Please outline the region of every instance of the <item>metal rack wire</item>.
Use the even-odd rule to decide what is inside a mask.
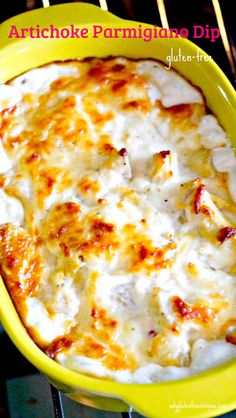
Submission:
[[[190,2],[187,0],[145,0],[145,2],[138,0],[88,0],[87,2],[100,6],[104,10],[108,10],[123,18],[142,21],[154,24],[168,28],[169,26],[178,28],[185,27],[189,27],[194,24],[204,24],[208,23],[213,26],[218,26],[221,33],[221,39],[215,44],[211,44],[205,40],[195,40],[196,43],[212,56],[229,78],[234,86],[236,86],[236,29],[232,3],[228,0],[198,0],[194,2]],[[22,12],[32,9],[44,6],[45,7],[55,4],[69,2],[66,0],[10,0],[6,6],[0,5],[0,21]],[[6,377],[2,371],[0,368],[0,418],[9,418],[5,381]],[[55,418],[65,418],[60,392],[51,385],[51,392]],[[134,416],[132,412],[126,412],[118,415],[123,418],[131,418]],[[0,333],[0,346],[4,348],[4,340],[8,339],[5,335]],[[1,357],[9,355],[8,348],[2,350]],[[32,366],[27,366],[32,374],[35,372]],[[9,341],[5,342],[6,347],[11,347]],[[236,411],[231,415],[229,417],[236,417]],[[24,359],[23,364],[27,365]]]
[[[60,393],[54,386],[51,385],[50,384],[53,403],[54,412],[55,418],[65,418],[63,407],[63,406]],[[124,412],[120,414],[122,418],[132,418],[133,416],[132,412]]]
[[[61,395],[60,393],[54,386],[50,385],[52,397],[54,410],[55,418],[65,418],[63,408],[61,397]]]

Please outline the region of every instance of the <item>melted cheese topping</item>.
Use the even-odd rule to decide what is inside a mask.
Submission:
[[[126,382],[149,382],[182,378],[213,366],[236,356],[236,251],[235,158],[226,135],[213,115],[207,113],[201,93],[177,73],[152,60],[131,61],[122,57],[104,60],[94,59],[51,64],[28,72],[0,88],[0,137],[0,272],[24,324],[34,340],[49,356],[69,368],[85,373]]]

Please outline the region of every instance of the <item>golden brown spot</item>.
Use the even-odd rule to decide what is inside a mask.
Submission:
[[[106,113],[101,113],[95,108],[97,107],[87,106],[86,105],[86,110],[89,114],[94,125],[103,125],[107,122],[113,119],[114,119],[114,114],[112,111],[104,112]]]
[[[141,269],[145,269],[148,272],[155,270],[170,268],[172,263],[171,260],[166,257],[167,252],[176,248],[176,243],[171,243],[167,244],[164,248],[153,247],[149,241],[145,242],[135,242],[130,245],[130,249],[133,253],[133,259],[132,264],[130,268],[131,271],[137,271]]]
[[[88,72],[88,76],[97,78],[99,79],[104,73],[104,68],[102,64],[100,63],[98,63],[98,64],[91,68],[90,68]]]
[[[176,129],[187,132],[191,132],[196,129],[201,119],[206,113],[205,105],[196,103],[192,104],[183,104],[170,107],[166,108],[165,109],[159,100],[156,105],[161,110],[160,115],[162,118],[171,117],[171,129]]]
[[[0,188],[4,188],[7,182],[7,176],[3,175],[0,175]]]
[[[122,107],[125,110],[133,111],[135,110],[146,113],[147,112],[150,110],[151,106],[149,101],[144,99],[139,99],[141,100],[134,100],[123,104]]]
[[[27,296],[32,296],[37,289],[43,270],[42,261],[39,255],[36,251],[36,247],[31,237],[22,229],[11,224],[6,224],[0,228],[0,273],[2,276],[10,294],[13,300],[16,304],[17,309],[21,312],[23,308],[23,304]]]
[[[110,370],[122,370],[126,369],[130,370],[134,370],[137,365],[135,358],[129,353],[125,352],[119,345],[115,344],[106,344],[106,347],[103,342],[89,335],[83,335],[82,337],[78,336],[78,342],[76,342],[76,353],[87,357],[97,359],[101,359],[103,364]]]
[[[181,119],[182,118],[184,114],[184,116],[189,118],[191,117],[193,112],[193,108],[191,104],[178,104],[180,105],[176,105],[168,107],[168,111],[173,115],[175,116],[177,115],[181,115]]]
[[[63,103],[64,108],[70,108],[70,107],[74,108],[76,105],[76,100],[75,96],[71,96],[67,97],[64,101],[64,105]]]
[[[194,126],[199,122],[201,118],[205,113],[205,105],[203,104],[199,104],[196,103],[192,104],[181,104],[169,107],[165,111],[174,119],[175,123],[180,124],[189,128],[193,127]]]
[[[103,204],[107,201],[105,199],[101,198],[98,199],[98,204]]]
[[[66,213],[71,214],[79,214],[81,211],[80,205],[74,202],[67,202],[63,205],[58,205],[57,208],[60,211],[64,212],[64,208],[66,209]]]
[[[104,358],[107,352],[107,349],[102,344],[97,342],[90,337],[87,337],[85,341],[85,342],[82,353],[86,356],[91,358],[98,359]]]
[[[108,258],[112,256],[112,252],[118,245],[118,241],[114,225],[105,222],[101,219],[80,213],[80,206],[73,202],[69,202],[61,205],[58,205],[51,210],[47,219],[44,224],[44,230],[46,235],[53,245],[58,245],[62,250],[66,257],[76,253],[82,255],[91,254],[101,255],[103,252]]]
[[[234,238],[236,235],[236,229],[230,226],[226,226],[226,227],[221,228],[218,233],[217,236],[218,242],[219,240],[221,244],[222,243],[231,238]]]
[[[180,332],[180,328],[176,325],[175,325],[171,327],[171,331],[175,333],[179,333]]]
[[[71,256],[71,252],[70,248],[66,244],[62,242],[62,243],[59,244],[59,245],[63,252],[65,257],[69,257]]]
[[[195,264],[190,262],[188,263],[187,263],[186,267],[187,271],[190,275],[195,277],[196,275],[197,277],[198,271]]]
[[[108,328],[114,329],[117,325],[117,321],[113,319],[107,317],[107,313],[105,309],[94,306],[91,311],[91,316],[93,319],[92,328],[98,329],[102,328],[101,327],[110,329]]]
[[[202,322],[207,322],[211,321],[214,317],[214,311],[212,310],[210,311],[208,307],[202,305],[198,305],[198,304],[192,306],[183,301],[179,296],[176,296],[172,298],[172,299],[174,306],[174,307],[183,319],[190,320],[198,320]]]
[[[67,225],[62,225],[58,230],[56,234],[57,239],[58,238],[62,236],[60,235],[63,235],[64,231],[65,233],[67,229]]]
[[[12,106],[3,110],[1,113],[1,115],[3,118],[7,117],[12,114],[14,114],[17,108],[17,105],[13,105],[15,106]]]
[[[197,189],[195,193],[194,200],[194,210],[195,214],[199,214],[202,210],[203,206],[202,207],[202,202],[204,195],[206,191],[206,186],[204,184],[200,184]]]
[[[96,181],[92,181],[89,177],[85,177],[79,181],[78,186],[80,190],[82,193],[87,194],[91,193],[95,194],[99,191],[100,187],[98,182]]]
[[[153,167],[152,171],[151,176],[158,179],[162,181],[165,179],[169,179],[173,176],[173,172],[170,170],[170,166],[172,158],[171,151],[169,150],[163,150],[153,155]]]
[[[57,91],[59,90],[66,89],[64,88],[68,86],[67,85],[73,80],[71,79],[73,78],[64,76],[52,82],[50,86],[51,90]]]
[[[127,81],[125,80],[119,80],[115,82],[112,86],[112,91],[115,93],[119,91],[124,87],[127,85]]]
[[[171,151],[169,150],[165,150],[167,151],[160,151],[158,154],[163,158],[161,159],[166,159],[167,157],[171,155]]]
[[[105,143],[104,145],[103,143],[103,148],[105,152],[110,153],[111,153],[115,151],[115,152],[117,151],[115,147],[111,144],[109,143]]]
[[[71,347],[73,343],[73,340],[69,337],[65,335],[66,336],[62,336],[58,337],[52,341],[52,343],[47,347],[45,351],[48,356],[53,359],[57,358],[56,357],[60,352],[65,350]]]
[[[34,152],[34,154],[33,152],[29,158],[28,157],[26,161],[29,163],[31,162],[40,161],[41,158],[38,153]]]
[[[15,137],[9,137],[8,140],[8,144],[10,148],[15,148],[20,144],[24,142],[24,137],[21,135],[19,135]]]
[[[228,331],[226,334],[225,339],[228,343],[230,343],[234,345],[236,345],[236,326],[232,331]]]
[[[96,236],[101,236],[112,233],[115,231],[115,226],[112,224],[106,223],[102,221],[98,220],[95,220],[92,225],[92,229],[95,233]]]
[[[111,70],[114,72],[121,72],[126,69],[125,65],[121,64],[114,64],[116,65],[112,66]]]
[[[115,352],[114,354],[110,353],[109,353],[103,361],[103,364],[110,370],[116,371],[119,370],[123,370],[127,369],[131,371],[135,369],[137,365],[137,360],[136,362],[135,357],[129,354],[124,354],[124,352],[122,356],[118,356]]]

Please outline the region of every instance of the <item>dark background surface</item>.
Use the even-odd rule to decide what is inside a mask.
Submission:
[[[37,370],[24,359],[0,327],[0,418],[53,418],[54,414],[50,391],[47,381],[37,374]],[[236,4],[235,0],[218,0],[227,34],[230,50],[226,50],[221,38],[214,43],[210,43],[206,38],[193,41],[211,55],[235,86],[236,74],[236,18],[234,10]],[[213,0],[164,0],[169,26],[177,28],[185,27],[190,28],[194,25],[204,25],[208,24],[212,27],[219,27],[213,5]],[[161,19],[158,9],[158,0],[107,0],[108,10],[123,18],[154,24],[161,26]],[[0,22],[15,15],[34,8],[42,7],[41,0],[11,0],[7,2],[0,1]],[[107,413],[80,406],[71,401],[63,400],[66,418],[110,418],[121,417],[121,414]],[[236,418],[236,410],[221,417]],[[66,3],[66,1],[51,0],[50,4]],[[92,0],[87,2],[100,6],[99,0]],[[132,418],[140,418],[139,414],[132,414]],[[123,418],[128,417],[128,414],[123,414]],[[236,381],[235,383],[235,395],[236,393]]]

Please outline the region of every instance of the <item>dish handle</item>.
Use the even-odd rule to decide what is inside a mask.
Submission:
[[[235,408],[236,401],[235,396],[235,387],[236,365],[235,359],[227,363],[210,370],[191,377],[179,380],[150,384],[137,384],[127,385],[119,394],[120,398],[142,415],[147,418],[172,418],[176,416],[183,418],[207,418],[223,414]],[[224,388],[218,383],[223,382]],[[227,391],[223,389],[227,387]]]

